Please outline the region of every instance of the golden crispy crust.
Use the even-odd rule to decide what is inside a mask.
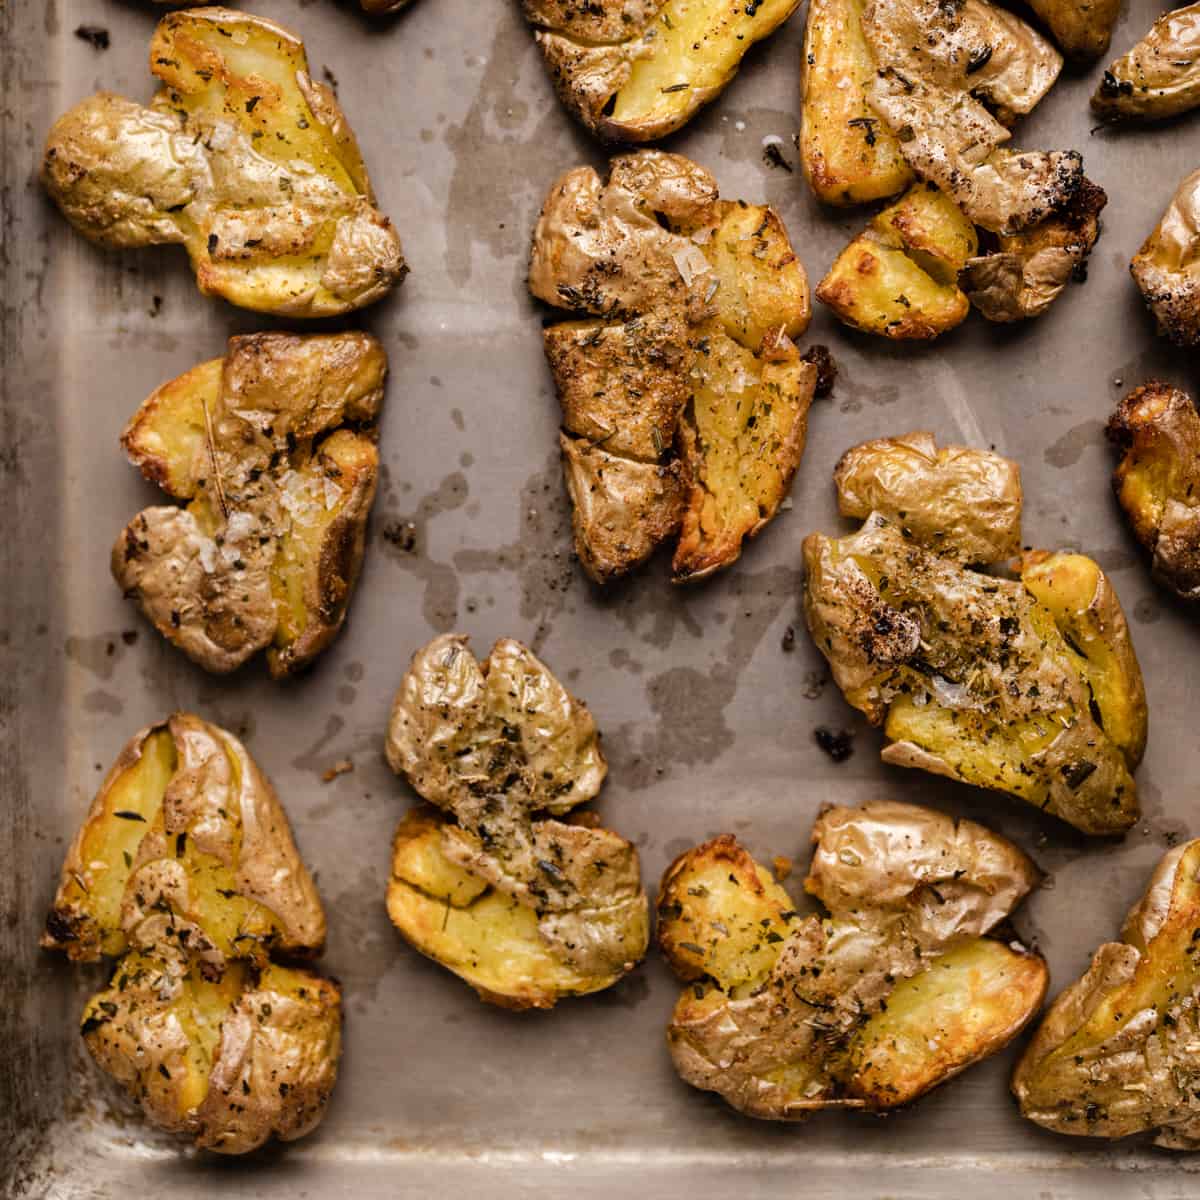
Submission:
[[[1169,1148],[1193,1150],[1200,1146],[1200,1104],[1194,1083],[1199,985],[1194,959],[1195,931],[1200,918],[1200,842],[1190,841],[1170,851],[1155,869],[1144,894],[1127,917],[1120,943],[1105,943],[1096,952],[1086,973],[1057,997],[1014,1072],[1012,1086],[1024,1116],[1059,1133],[1114,1139],[1153,1130],[1156,1144]]]
[[[607,771],[592,716],[527,648],[510,638],[497,642],[485,663],[477,662],[464,635],[444,635],[418,651],[396,695],[387,736],[387,760],[439,814],[419,809],[407,817],[396,833],[387,905],[394,924],[416,948],[464,978],[485,1000],[513,1008],[550,1007],[561,997],[607,988],[634,967],[646,951],[649,915],[635,847],[614,833],[561,819],[597,794]]]
[[[1187,347],[1200,345],[1200,169],[1183,179],[1158,225],[1132,260],[1131,273],[1156,319],[1160,333],[1176,344]]]
[[[1183,600],[1200,600],[1200,418],[1189,395],[1160,381],[1152,381],[1127,394],[1108,423],[1108,437],[1123,455],[1112,477],[1116,496],[1137,538],[1152,556],[1153,576]]]
[[[1046,970],[1041,958],[983,939],[1039,880],[1037,869],[1016,847],[981,827],[918,807],[882,801],[858,809],[830,808],[813,827],[814,858],[806,887],[828,910],[828,916],[800,916],[779,884],[728,834],[682,854],[666,871],[659,896],[659,942],[671,966],[692,985],[680,996],[667,1032],[675,1068],[688,1084],[718,1093],[742,1113],[766,1119],[799,1120],[824,1107],[886,1108],[906,1103],[1006,1044],[1034,1014],[1045,990]]]
[[[578,557],[593,580],[605,584],[646,560],[661,543],[680,532],[674,563],[675,581],[701,579],[736,560],[745,538],[754,536],[775,515],[788,490],[803,450],[808,414],[819,372],[799,355],[791,339],[803,332],[811,315],[807,281],[778,216],[768,207],[720,201],[711,175],[681,156],[645,151],[615,158],[607,184],[589,167],[568,171],[553,186],[535,228],[528,287],[538,299],[581,315],[544,330],[544,346],[562,404],[565,429],[560,439]]]
[[[202,365],[156,390],[132,418],[121,439],[132,462],[186,507],[152,507],[141,512],[119,536],[112,552],[113,577],[163,635],[209,671],[225,674],[265,648],[272,675],[283,678],[304,668],[334,639],[343,624],[364,551],[366,526],[379,474],[373,427],[382,399],[387,359],[378,341],[366,334],[298,335],[268,333],[232,338],[226,358]]]
[[[396,232],[376,207],[357,143],[331,91],[310,78],[302,41],[266,19],[213,6],[169,14],[160,21],[151,45],[150,68],[164,85],[149,108],[108,93],[98,93],[60,118],[48,136],[41,167],[41,181],[70,222],[89,239],[119,248],[178,242],[188,250],[202,292],[219,295],[241,307],[302,317],[320,317],[346,312],[377,300],[401,280],[407,271]],[[311,169],[295,170],[297,160]]]

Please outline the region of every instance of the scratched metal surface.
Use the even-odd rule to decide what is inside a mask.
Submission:
[[[830,1114],[797,1128],[750,1122],[674,1079],[661,1034],[678,987],[656,956],[611,993],[523,1017],[482,1006],[465,986],[400,944],[383,912],[389,833],[411,798],[381,761],[387,704],[411,652],[437,631],[464,629],[482,652],[500,634],[528,640],[595,710],[613,769],[599,807],[610,824],[637,840],[651,886],[674,853],[715,832],[732,829],[760,854],[802,854],[817,807],[889,794],[984,819],[1033,852],[1054,883],[1028,902],[1017,923],[1049,956],[1056,988],[1072,979],[1116,925],[1170,836],[1200,833],[1194,623],[1156,592],[1110,500],[1102,425],[1120,391],[1154,373],[1191,385],[1186,358],[1156,341],[1125,267],[1196,154],[1194,121],[1127,135],[1089,134],[1088,78],[1064,80],[1020,133],[1025,145],[1079,146],[1111,198],[1089,279],[1029,327],[998,332],[976,318],[929,349],[905,349],[849,335],[818,310],[808,341],[828,341],[842,369],[834,399],[816,405],[793,505],[730,572],[693,591],[671,590],[661,561],[601,597],[572,564],[555,444],[556,406],[540,353],[539,316],[523,290],[528,234],[544,191],[563,168],[603,157],[557,106],[532,43],[509,0],[420,0],[394,23],[369,26],[348,3],[263,0],[258,9],[303,33],[315,68],[334,73],[383,201],[402,234],[414,273],[399,294],[361,317],[392,356],[382,447],[386,467],[361,582],[346,631],[309,678],[279,688],[256,665],[223,682],[206,677],[147,629],[110,584],[106,556],[116,530],[155,495],[121,459],[115,440],[126,417],[155,384],[220,351],[227,335],[267,323],[197,295],[181,251],[105,255],[73,235],[32,186],[31,169],[51,118],[100,86],[147,99],[146,47],[156,13],[136,0],[0,1],[0,159],[4,176],[0,479],[5,497],[0,690],[0,1189],[12,1196],[103,1198],[139,1188],[168,1196],[404,1196],[646,1193],[660,1198],[804,1193],[807,1197],[1184,1197],[1200,1186],[1184,1160],[1131,1144],[1113,1148],[1056,1138],[1021,1123],[1005,1091],[1011,1051],[888,1120]],[[798,622],[799,545],[811,528],[839,529],[828,476],[839,452],[864,438],[924,427],[1015,456],[1024,470],[1030,543],[1086,547],[1111,571],[1131,620],[1153,708],[1150,750],[1139,775],[1146,821],[1120,845],[1087,846],[1016,803],[879,765],[877,737],[839,700]],[[331,914],[327,966],[346,985],[347,1041],[340,1086],[320,1132],[291,1148],[236,1162],[192,1158],[146,1130],[82,1059],[73,1022],[96,978],[38,952],[35,942],[65,847],[101,774],[131,731],[179,706],[238,730],[279,787]],[[776,204],[814,282],[864,217],[820,213],[797,176],[763,162],[763,139],[778,138],[791,163],[802,12],[759,53],[716,105],[669,143],[714,170],[725,194]],[[837,767],[813,743],[819,723],[855,730],[853,758]],[[1148,0],[1132,0],[1114,46],[1128,46],[1157,11]],[[101,53],[72,35],[82,21],[107,27],[112,47]],[[414,524],[416,549],[406,554],[382,536],[391,522]],[[342,757],[356,768],[326,785],[320,773]]]

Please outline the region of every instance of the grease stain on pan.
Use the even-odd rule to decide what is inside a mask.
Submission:
[[[1087,448],[1094,446],[1104,447],[1106,441],[1105,432],[1105,422],[1093,419],[1089,419],[1075,425],[1044,450],[1044,460],[1048,465],[1061,469],[1075,465]]]
[[[136,630],[106,632],[87,636],[72,635],[67,637],[64,647],[67,658],[102,680],[110,680],[117,665],[123,656],[125,647],[133,644],[136,640]]]

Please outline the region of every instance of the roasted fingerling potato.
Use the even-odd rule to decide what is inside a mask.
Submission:
[[[774,209],[721,199],[711,175],[681,156],[645,151],[615,158],[606,184],[590,167],[569,171],[553,186],[534,233],[528,286],[535,297],[578,316],[544,328],[544,346],[563,410],[562,452],[577,554],[589,577],[602,585],[630,571],[676,534],[674,581],[701,580],[738,559],[743,542],[763,529],[785,500],[804,448],[808,409],[817,388],[818,367],[793,344],[809,324],[811,305],[806,275]]]
[[[970,310],[968,300],[957,284],[958,273],[979,249],[975,228],[945,194],[931,185],[916,182],[902,198],[880,212],[863,232],[842,252],[816,290],[817,299],[831,308],[841,321],[855,329],[899,340],[930,340],[960,324]]]
[[[1196,170],[1183,180],[1158,225],[1132,260],[1131,273],[1156,320],[1159,332],[1177,345],[1188,347],[1200,346],[1200,170]]]
[[[105,91],[85,100],[58,120],[48,135],[41,166],[41,181],[70,223],[92,241],[118,249],[173,242],[187,249],[201,291],[248,309],[297,317],[323,317],[347,312],[378,300],[403,279],[406,269],[397,233],[377,208],[358,144],[330,88],[310,78],[303,42],[265,18],[212,6],[171,13],[160,21],[151,43],[150,68],[162,85],[149,108]]]
[[[1146,703],[1139,667],[1119,600],[1099,566],[1082,555],[1031,553],[1023,557],[1021,581],[985,574],[965,566],[980,535],[969,528],[960,546],[941,534],[955,525],[956,497],[931,483],[928,511],[915,496],[911,508],[887,512],[896,496],[914,493],[893,483],[883,495],[884,511],[871,512],[859,532],[837,540],[815,533],[804,541],[806,618],[813,641],[826,658],[846,700],[885,731],[884,763],[919,768],[1022,798],[1091,835],[1119,834],[1130,828],[1140,814],[1132,772],[1140,761],[1146,738]],[[994,490],[998,545],[1011,535],[1011,472],[978,473],[972,482],[978,493]],[[986,512],[985,502],[976,501],[977,516]]]
[[[465,635],[444,635],[417,652],[396,694],[387,736],[387,760],[430,807],[417,807],[403,819],[394,836],[387,906],[391,921],[410,944],[469,983],[484,1001],[512,1009],[550,1008],[562,997],[591,993],[614,985],[644,957],[649,937],[648,910],[635,846],[620,836],[570,814],[598,794],[607,770],[592,716],[527,648],[510,638],[499,641],[483,664],[472,655]]]
[[[1099,215],[1107,203],[1105,191],[1085,178],[1071,200],[1048,218],[1017,233],[997,235],[994,248],[982,256],[968,260],[959,275],[959,282],[974,307],[990,321],[1005,323],[1038,316],[1055,301],[1070,281],[1083,278],[1088,257],[1100,233]]]
[[[1200,600],[1200,419],[1190,395],[1161,381],[1152,381],[1130,392],[1121,402],[1107,426],[1108,438],[1122,455],[1113,477],[1115,495],[1136,537],[1150,554],[1155,579],[1184,601]]]
[[[558,95],[566,108],[594,133],[607,141],[637,143],[659,140],[682,127],[729,84],[751,46],[773,33],[798,7],[800,0],[671,0],[599,0],[584,5],[569,0],[522,0],[525,15],[533,29]]]
[[[270,784],[237,738],[191,714],[178,713],[134,735],[110,770],[67,854],[41,945],[78,961],[117,960],[109,985],[90,999],[82,1016],[81,1034],[97,1065],[125,1087],[155,1126],[191,1137],[198,1147],[228,1154],[246,1153],[273,1137],[292,1141],[319,1124],[335,1083],[340,1049],[340,989],[310,970],[280,960],[313,959],[324,947],[325,919],[319,896],[294,842],[284,810]]]
[[[909,1102],[1007,1044],[1036,1013],[1045,992],[1048,971],[1039,956],[985,937],[1040,879],[1036,868],[1016,847],[980,826],[910,805],[878,800],[856,809],[836,807],[824,811],[813,830],[814,858],[805,887],[829,914],[802,916],[781,885],[730,835],[722,835],[681,854],[665,872],[658,897],[658,942],[668,962],[688,986],[677,1002],[666,1036],[672,1059],[683,1081],[717,1094],[746,1115],[775,1120],[801,1120],[822,1108],[889,1109]]]
[[[803,173],[814,194],[824,203],[842,207],[889,198],[904,190],[913,178],[898,141],[867,102],[868,89],[876,71],[875,60],[864,38],[861,21],[864,4],[859,0],[810,0],[801,66],[801,126],[798,146]]]
[[[1121,931],[1121,940],[1099,946],[1086,973],[1056,998],[1018,1065],[1011,1084],[1023,1116],[1060,1134],[1110,1139],[1151,1132],[1157,1145],[1182,1151],[1200,1148],[1200,1091],[1197,1087],[1200,997],[1197,930],[1200,926],[1200,841],[1192,840],[1172,849],[1159,864]]]
[[[377,339],[361,333],[299,335],[267,333],[231,338],[225,358],[204,363],[156,390],[138,409],[121,438],[130,461],[180,505],[144,509],[118,536],[110,558],[114,579],[162,634],[208,671],[226,674],[263,649],[272,675],[281,679],[305,668],[333,641],[343,624],[364,553],[366,524],[375,493],[379,466],[375,429],[388,362]]]
[[[1180,115],[1200,105],[1200,4],[1193,3],[1169,12],[1157,19],[1148,34],[1128,52],[1114,61],[1104,73],[1091,101],[1092,109],[1107,120],[1122,121],[1158,120]]]

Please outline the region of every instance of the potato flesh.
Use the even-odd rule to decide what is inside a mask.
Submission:
[[[751,45],[774,30],[797,6],[796,0],[764,0],[756,6],[741,0],[668,0],[653,25],[654,35],[650,54],[634,61],[629,77],[617,92],[611,120],[616,126],[677,128],[694,109],[725,87]]]
[[[68,884],[63,899],[88,913],[96,923],[100,937],[100,953],[111,956],[124,952],[126,941],[120,922],[121,904],[133,861],[147,828],[160,810],[163,796],[177,763],[172,736],[164,729],[147,737],[138,760],[114,781],[106,799],[104,813],[85,833],[82,846],[82,872]]]
[[[818,199],[830,205],[853,205],[887,198],[903,190],[913,179],[896,138],[867,103],[867,89],[877,69],[860,25],[864,5],[858,0],[810,0],[802,66],[802,117],[799,152],[806,179]]]
[[[922,972],[898,983],[888,995],[886,1008],[872,1015],[852,1039],[848,1051],[851,1072],[847,1081],[848,1091],[878,1109],[904,1104],[996,1050],[1014,1036],[1036,1012],[1046,988],[1048,973],[1041,958],[1015,951],[995,940],[976,939],[950,949]]]
[[[861,330],[897,340],[929,340],[959,324],[966,317],[970,305],[956,282],[957,272],[978,247],[974,227],[943,193],[924,184],[916,184],[898,201],[878,214],[866,231],[842,252],[818,287],[816,297],[829,306],[844,323]]]

